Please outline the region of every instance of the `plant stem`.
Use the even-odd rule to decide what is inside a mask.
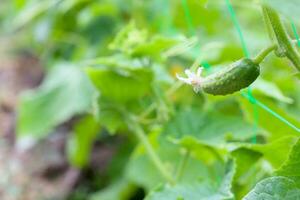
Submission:
[[[276,37],[279,48],[278,50],[279,50],[280,55],[285,56],[290,60],[297,69],[299,72],[300,70],[300,55],[296,48],[294,47],[293,43],[288,34],[279,15],[271,8],[267,6],[262,7],[264,15],[268,17],[270,23]]]
[[[263,17],[264,21],[269,37],[273,43],[274,41],[275,43],[276,39],[274,33],[272,29],[272,26],[269,19],[267,12],[264,11],[264,8],[262,8],[263,12]]]
[[[277,46],[278,45],[274,44],[272,45],[271,45],[261,51],[253,60],[254,63],[258,64],[262,62],[267,55],[270,55],[268,54],[277,48]]]
[[[144,131],[138,123],[137,123],[133,120],[132,119],[129,125],[136,136],[143,145],[149,157],[155,166],[159,171],[163,177],[168,183],[172,185],[176,183],[175,182],[173,178],[166,169],[164,165],[159,157],[153,148],[153,147],[149,141]]]
[[[188,160],[190,156],[190,151],[188,150],[186,151],[185,151],[183,156],[180,162],[176,172],[176,179],[174,180],[178,181],[180,180],[183,174],[185,168],[187,164]]]
[[[184,85],[183,82],[176,81],[175,84],[171,85],[173,86],[169,88],[166,93],[166,97],[168,98],[174,93],[183,85]],[[152,103],[142,114],[141,113],[139,119],[143,119],[154,111],[157,106],[157,104],[156,103]],[[202,57],[200,54],[189,68],[190,70],[195,71],[197,68],[199,64]]]

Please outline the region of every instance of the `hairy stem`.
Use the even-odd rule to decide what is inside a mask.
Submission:
[[[132,119],[129,125],[136,136],[142,144],[144,147],[149,157],[157,169],[161,174],[166,181],[170,184],[175,184],[175,182],[173,178],[169,173],[165,167],[161,160],[153,148],[153,147],[149,141],[148,138],[145,133],[141,126],[133,120]]]
[[[262,50],[253,60],[254,63],[258,64],[262,62],[266,56],[270,54],[270,53],[278,47],[276,46],[278,45],[274,44],[272,45],[271,45]]]
[[[300,55],[296,48],[294,47],[293,43],[288,34],[279,15],[271,8],[267,6],[262,7],[264,15],[268,17],[270,23],[276,37],[278,45],[278,50],[280,55],[288,58],[293,64],[297,69],[299,72],[300,70]]]

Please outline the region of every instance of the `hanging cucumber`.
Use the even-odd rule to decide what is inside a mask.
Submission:
[[[238,61],[218,72],[206,77],[203,81],[201,87],[204,92],[214,95],[225,95],[233,93],[247,87],[251,84],[256,80],[260,73],[260,69],[258,64],[254,63],[251,59],[243,59]]]
[[[226,67],[218,72],[212,74],[206,77],[201,77],[202,68],[198,68],[197,74],[192,73],[191,71],[187,70],[185,72],[188,78],[184,78],[177,76],[177,78],[184,82],[193,86],[195,92],[199,92],[201,90],[209,94],[216,95],[224,95],[231,94],[240,90],[247,87],[256,80],[260,73],[260,69],[259,64],[257,64],[251,59],[244,58]]]
[[[249,86],[257,79],[260,74],[260,66],[259,64],[263,61],[265,57],[278,48],[277,44],[272,44],[261,51],[254,59],[244,58],[235,62],[219,71],[210,75],[206,77],[201,77],[201,75],[203,68],[199,68],[196,74],[189,70],[185,70],[185,74],[187,75],[187,78],[184,78],[177,75],[177,78],[187,84],[193,86],[194,91],[199,93],[200,89],[209,94],[216,95],[226,95],[231,94]]]

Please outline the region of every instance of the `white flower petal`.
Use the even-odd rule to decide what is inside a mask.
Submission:
[[[197,71],[197,75],[196,73],[197,77],[200,77],[203,71],[203,67],[199,67]]]
[[[186,68],[185,73],[188,77],[189,78],[196,79],[197,77],[195,73],[188,69],[187,70]]]
[[[191,79],[190,78],[186,78],[182,77],[177,74],[176,75],[177,79],[178,79],[183,82],[187,84],[191,84]]]

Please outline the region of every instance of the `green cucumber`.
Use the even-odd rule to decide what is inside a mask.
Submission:
[[[247,58],[244,58],[235,62],[229,66],[223,69],[204,78],[201,83],[201,89],[205,92],[209,94],[216,95],[224,95],[231,94],[249,86],[257,79],[260,73],[260,67],[257,63],[252,60]]]

